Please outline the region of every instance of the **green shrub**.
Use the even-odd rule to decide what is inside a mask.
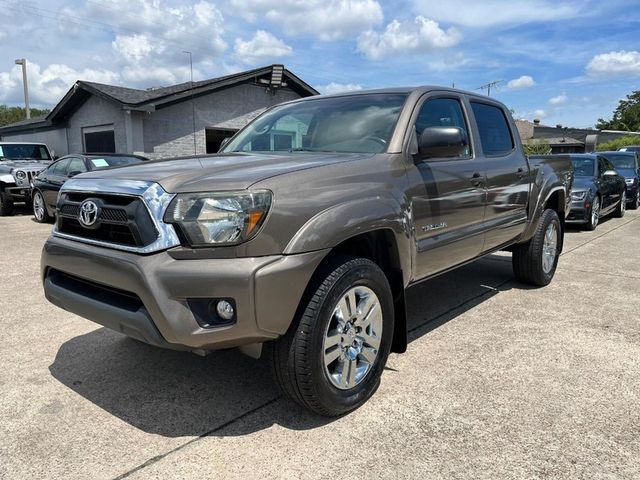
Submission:
[[[546,155],[551,153],[551,148],[549,142],[545,139],[529,139],[527,143],[523,145],[525,154],[529,156],[536,155]]]
[[[640,135],[633,135],[629,136],[622,137],[600,144],[596,146],[597,151],[615,151],[623,147],[633,145],[640,145]]]

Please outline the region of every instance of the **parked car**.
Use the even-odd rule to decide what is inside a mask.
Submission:
[[[145,157],[125,154],[71,154],[63,157],[54,162],[32,179],[31,186],[31,195],[33,199],[33,209],[34,217],[37,222],[43,223],[52,221],[55,215],[58,192],[67,180],[79,174],[99,170],[136,164],[147,160]]]
[[[639,163],[640,154],[632,151],[619,151],[615,152],[598,152],[612,163],[618,173],[625,178],[626,186],[626,198],[629,208],[634,209],[638,209],[640,205],[640,167]]]
[[[42,143],[8,142],[0,142],[0,216],[8,216],[13,214],[15,203],[27,203],[31,202],[30,191],[30,181],[52,161],[52,156],[47,146]]]
[[[612,213],[619,217],[624,216],[626,207],[626,186],[625,179],[615,171],[613,164],[603,156],[594,154],[571,154],[570,156],[574,170],[574,182],[571,191],[571,210],[568,217],[568,221],[581,223],[589,230],[595,230],[601,218]]]
[[[324,415],[340,415],[362,405],[378,387],[389,351],[404,352],[407,346],[406,287],[498,250],[511,249],[515,276],[524,283],[541,286],[551,283],[562,248],[565,216],[569,206],[572,167],[568,158],[527,159],[508,108],[493,99],[452,89],[424,87],[313,97],[276,106],[263,113],[230,140],[220,154],[90,173],[70,180],[62,187],[58,202],[59,219],[41,254],[45,297],[59,307],[156,346],[199,352],[234,347],[257,358],[267,342],[278,383],[286,394],[307,408]],[[493,208],[492,200],[504,192],[510,201]]]
[[[627,146],[619,148],[618,151],[629,152],[633,152],[640,153],[640,145],[635,145],[631,146]]]

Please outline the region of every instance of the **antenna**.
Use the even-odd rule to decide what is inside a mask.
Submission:
[[[502,80],[498,80],[496,81],[490,82],[479,87],[475,90],[487,90],[487,96],[491,96],[491,89],[493,88],[497,88],[502,82]]]

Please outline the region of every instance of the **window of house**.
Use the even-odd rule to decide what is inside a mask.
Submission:
[[[89,127],[82,128],[83,133],[84,151],[87,153],[116,153],[115,144],[115,138],[113,125],[107,125],[109,126]]]

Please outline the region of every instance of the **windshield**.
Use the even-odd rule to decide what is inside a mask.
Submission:
[[[589,157],[584,158],[576,157],[572,157],[572,160],[574,171],[575,176],[592,177],[596,174],[595,173],[596,159]]]
[[[319,151],[361,153],[380,153],[386,151],[398,118],[406,98],[405,94],[367,94],[342,97],[319,98],[277,107],[260,116],[239,133],[224,149],[226,153],[236,151],[248,152],[303,151]]]
[[[6,159],[13,159],[11,160],[21,159],[52,160],[47,149],[44,145],[34,144],[0,144],[0,157],[4,157]]]
[[[631,152],[640,152],[640,146],[630,146],[626,147],[620,148],[620,151]]]
[[[635,154],[629,154],[622,153],[618,154],[608,154],[602,155],[612,163],[616,169],[636,169],[635,162]]]
[[[140,163],[145,160],[138,157],[120,156],[99,156],[101,157],[89,158],[93,170],[97,170],[106,168],[122,166]]]

